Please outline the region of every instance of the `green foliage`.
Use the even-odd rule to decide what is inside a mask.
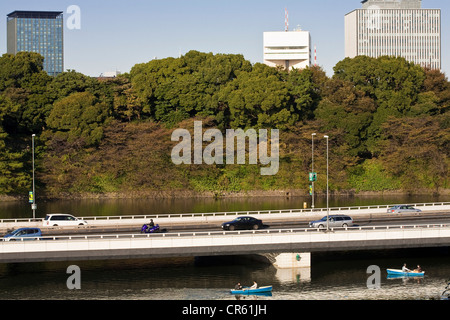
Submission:
[[[366,144],[369,133],[369,128],[372,123],[376,105],[374,100],[355,87],[352,82],[336,79],[331,79],[324,85],[324,97],[315,112],[316,118],[324,120],[326,124],[322,128],[327,131],[334,129],[342,129],[346,134],[344,139],[350,148],[350,155],[355,156],[365,156],[368,152]]]
[[[0,194],[25,194],[31,183],[31,133],[37,136],[36,158],[38,187],[49,196],[59,196],[64,193],[158,191],[190,190],[215,193],[266,190],[308,189],[308,173],[311,167],[311,132],[318,133],[315,148],[315,171],[320,174],[315,186],[318,193],[326,190],[325,144],[319,136],[330,135],[330,189],[335,190],[379,191],[399,189],[411,191],[420,188],[436,190],[449,187],[450,113],[450,82],[440,71],[424,69],[401,58],[383,57],[376,59],[363,56],[343,60],[336,64],[334,76],[330,78],[318,67],[286,71],[257,63],[253,65],[241,55],[204,53],[191,51],[179,58],[168,58],[135,65],[129,74],[107,80],[98,80],[72,70],[50,78],[42,69],[43,56],[33,53],[4,54],[0,61]],[[223,132],[228,128],[280,129],[280,167],[276,176],[260,176],[260,165],[173,165],[170,156],[175,143],[170,140],[173,128],[186,128],[192,132],[194,118],[203,121],[205,127],[217,127]]]
[[[88,92],[99,97],[101,89],[101,83],[95,79],[72,70],[56,75],[48,85],[48,94],[52,97],[53,101],[56,101],[65,98],[74,93],[79,93]]]
[[[387,122],[383,124],[383,134],[378,143],[380,148],[380,156],[388,173],[400,180],[402,188],[409,190],[416,188],[431,188],[438,189],[444,185],[448,185],[450,157],[450,127],[446,125],[449,115],[447,114],[436,117],[427,116],[419,117],[412,117],[400,119],[390,118]]]
[[[232,81],[222,93],[223,97],[222,100],[228,104],[230,112],[230,126],[233,128],[277,128],[284,129],[286,125],[292,125],[298,120],[298,116],[288,107],[289,98],[287,86],[285,82],[280,79],[279,73],[274,69],[262,64],[256,64],[251,72],[241,72],[236,79]]]
[[[151,61],[145,64],[139,64],[133,67],[130,74],[132,85],[138,98],[143,104],[143,111],[146,117],[173,124],[194,116],[217,116],[222,119],[224,118],[223,110],[219,109],[219,92],[222,87],[235,78],[240,71],[251,71],[251,64],[240,55],[206,54],[195,51],[191,51],[178,59],[170,58]]]
[[[39,53],[25,52],[20,52],[15,55],[9,54],[4,54],[0,59],[0,68],[1,72],[0,77],[0,91],[4,91],[8,88],[14,87],[17,88],[24,88],[29,87],[34,83],[33,79],[40,74],[46,74],[43,71],[43,63],[44,59]]]
[[[141,119],[142,109],[142,104],[140,100],[137,96],[129,78],[128,75],[122,75],[118,77],[108,81],[111,87],[113,99],[113,114],[114,118],[123,121],[128,121],[137,120]]]
[[[7,143],[8,135],[0,129],[0,173],[1,171],[0,180],[0,194],[7,194],[13,192],[20,192],[24,193],[30,186],[29,175],[23,171],[24,167],[23,158],[23,153],[21,152],[13,151],[12,148],[8,148]]]
[[[361,165],[356,166],[353,168],[351,170],[349,181],[350,186],[358,192],[361,191],[378,191],[397,190],[401,189],[401,182],[395,178],[387,174],[383,167],[383,164],[377,160],[373,159],[371,160],[367,160]]]
[[[99,102],[95,96],[88,92],[74,93],[56,102],[47,120],[47,125],[52,132],[47,132],[45,136],[54,134],[60,138],[65,139],[71,142],[81,138],[87,145],[93,145],[99,143],[103,136],[103,127],[109,116],[109,111],[105,103]]]
[[[46,93],[47,84],[52,80],[43,69],[43,57],[36,53],[20,52],[16,55],[4,54],[0,59],[0,113],[3,113],[2,126],[6,132],[14,134],[30,134],[43,127],[45,122],[45,118],[48,113],[50,102]],[[7,108],[4,103],[8,104]]]

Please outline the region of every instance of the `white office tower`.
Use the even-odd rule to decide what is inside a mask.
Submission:
[[[268,32],[264,32],[263,40],[264,46],[264,63],[269,66],[274,67],[280,66],[286,70],[297,69],[303,69],[311,65],[311,42],[310,33],[307,31],[303,31],[299,29],[292,31]]]
[[[357,9],[345,15],[345,56],[351,58],[362,55],[376,58],[382,56],[399,56],[424,67],[441,70],[441,9],[421,9],[421,0],[363,0],[361,9]]]

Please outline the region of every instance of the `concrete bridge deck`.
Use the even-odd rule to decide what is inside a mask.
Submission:
[[[413,226],[364,227],[331,229],[328,233],[317,229],[290,229],[220,232],[191,232],[143,235],[139,234],[127,235],[96,235],[57,237],[31,241],[4,242],[0,243],[0,263],[15,262],[56,261],[111,259],[174,257],[187,256],[207,256],[297,252],[312,252],[410,248],[439,247],[450,246],[450,225],[415,225]]]

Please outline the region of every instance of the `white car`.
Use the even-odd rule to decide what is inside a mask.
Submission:
[[[421,210],[413,207],[414,206],[408,205],[397,205],[387,209],[387,213],[392,213],[413,212],[422,212]]]
[[[69,214],[63,214],[58,213],[58,214],[47,214],[43,221],[43,226],[72,226],[87,225],[87,223],[85,220],[79,219]]]

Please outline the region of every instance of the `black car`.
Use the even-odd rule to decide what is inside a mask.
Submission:
[[[225,230],[229,230],[231,231],[236,230],[251,229],[256,230],[264,226],[261,220],[252,217],[246,216],[243,217],[239,217],[229,222],[226,222],[222,224],[222,229]]]

